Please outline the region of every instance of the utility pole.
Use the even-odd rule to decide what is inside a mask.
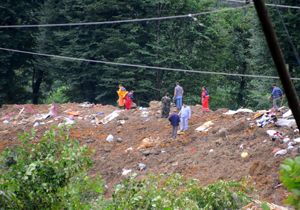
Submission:
[[[283,87],[285,91],[289,106],[293,114],[297,124],[299,130],[300,128],[300,104],[298,96],[297,96],[295,88],[293,84],[288,70],[281,50],[279,46],[278,40],[269,17],[264,0],[253,0],[256,10],[264,32],[268,45],[270,51],[277,70],[279,76]]]

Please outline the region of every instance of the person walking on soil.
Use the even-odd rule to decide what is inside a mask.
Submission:
[[[209,108],[209,96],[208,91],[206,87],[202,87],[202,91],[201,95],[202,101],[202,110],[203,112],[207,112],[210,111]]]
[[[272,105],[274,106],[272,106],[275,111],[277,111],[280,105],[282,100],[283,94],[282,90],[274,84],[272,86],[272,91],[270,99],[272,99]]]
[[[176,104],[177,110],[180,110],[182,106],[183,96],[184,91],[182,87],[179,84],[179,82],[176,82],[176,85],[174,89],[174,99]]]
[[[168,118],[172,127],[172,138],[175,139],[176,139],[178,127],[180,122],[180,118],[176,111],[174,109],[174,112],[168,117],[170,118]]]
[[[118,99],[118,106],[122,108],[123,106],[124,108],[125,102],[125,97],[128,92],[129,91],[126,91],[125,87],[123,87],[120,83],[119,88],[119,90],[117,92],[119,98]]]
[[[183,132],[188,130],[188,122],[191,117],[191,110],[189,106],[186,106],[185,103],[182,107],[180,113],[179,111],[180,121],[180,131]]]
[[[162,112],[161,117],[164,118],[168,118],[170,110],[171,102],[171,100],[168,93],[165,93],[165,94],[164,98],[163,96],[161,100],[162,106]]]

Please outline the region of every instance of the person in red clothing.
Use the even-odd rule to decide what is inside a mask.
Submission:
[[[126,94],[125,99],[125,108],[128,110],[130,110],[132,105],[133,95],[133,91],[130,91],[130,92]]]
[[[202,87],[202,95],[201,93],[202,99],[202,111],[206,112],[210,111],[209,106],[209,95],[206,87]]]

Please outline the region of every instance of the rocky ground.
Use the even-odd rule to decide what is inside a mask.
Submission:
[[[287,191],[280,185],[278,174],[280,164],[285,158],[299,155],[299,145],[289,149],[287,154],[273,157],[278,150],[287,148],[288,142],[283,143],[281,139],[273,141],[266,131],[271,129],[281,132],[283,137],[289,136],[290,142],[300,135],[294,132],[294,127],[278,127],[271,123],[261,128],[256,125],[257,112],[249,113],[244,112],[226,115],[227,109],[221,109],[207,113],[203,113],[200,106],[192,106],[192,116],[189,131],[174,140],[170,138],[171,128],[167,119],[160,118],[160,106],[158,102],[151,102],[149,108],[138,108],[131,110],[116,111],[117,107],[88,104],[61,104],[53,106],[49,105],[4,105],[0,110],[0,151],[12,146],[18,143],[18,134],[35,128],[38,137],[46,130],[55,125],[71,124],[71,136],[94,150],[94,167],[91,171],[90,175],[101,174],[108,186],[107,195],[111,193],[113,186],[124,178],[126,173],[136,173],[140,179],[149,173],[180,173],[189,178],[197,178],[204,185],[214,182],[220,179],[229,180],[247,180],[255,188],[260,200],[265,200],[277,204],[282,204],[287,195]],[[117,116],[110,121],[102,120],[113,112]],[[196,129],[205,123],[203,131],[196,131]]]

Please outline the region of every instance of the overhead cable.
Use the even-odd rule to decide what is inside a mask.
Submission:
[[[279,77],[275,76],[263,75],[243,74],[235,73],[217,72],[209,71],[205,71],[189,69],[170,68],[168,67],[149,66],[147,65],[133,64],[114,62],[99,60],[80,58],[71,57],[67,56],[56,55],[41,53],[26,51],[13,49],[5,48],[0,47],[0,50],[19,53],[28,54],[46,57],[50,57],[52,58],[65,60],[76,61],[81,61],[85,62],[98,63],[102,64],[120,66],[137,68],[150,69],[158,70],[173,71],[191,73],[205,74],[218,75],[228,76],[243,77],[259,78],[266,79],[279,79]],[[300,78],[292,78],[292,80],[300,80]]]
[[[149,21],[166,20],[184,18],[189,18],[202,15],[211,14],[216,13],[229,11],[249,7],[249,5],[244,6],[231,8],[228,8],[203,12],[196,13],[192,14],[178,15],[170,16],[158,17],[144,18],[136,19],[116,20],[110,21],[92,22],[88,22],[68,23],[46,24],[40,24],[20,25],[1,25],[0,28],[26,28],[47,27],[57,27],[76,26],[80,26],[99,25],[116,24],[127,23],[142,22]]]
[[[285,5],[277,4],[270,4],[266,3],[267,6],[274,7],[286,8],[295,9],[300,9],[300,6]],[[237,0],[225,0],[229,2],[243,3],[245,4],[246,2],[245,1]],[[253,4],[253,2],[250,3]]]

